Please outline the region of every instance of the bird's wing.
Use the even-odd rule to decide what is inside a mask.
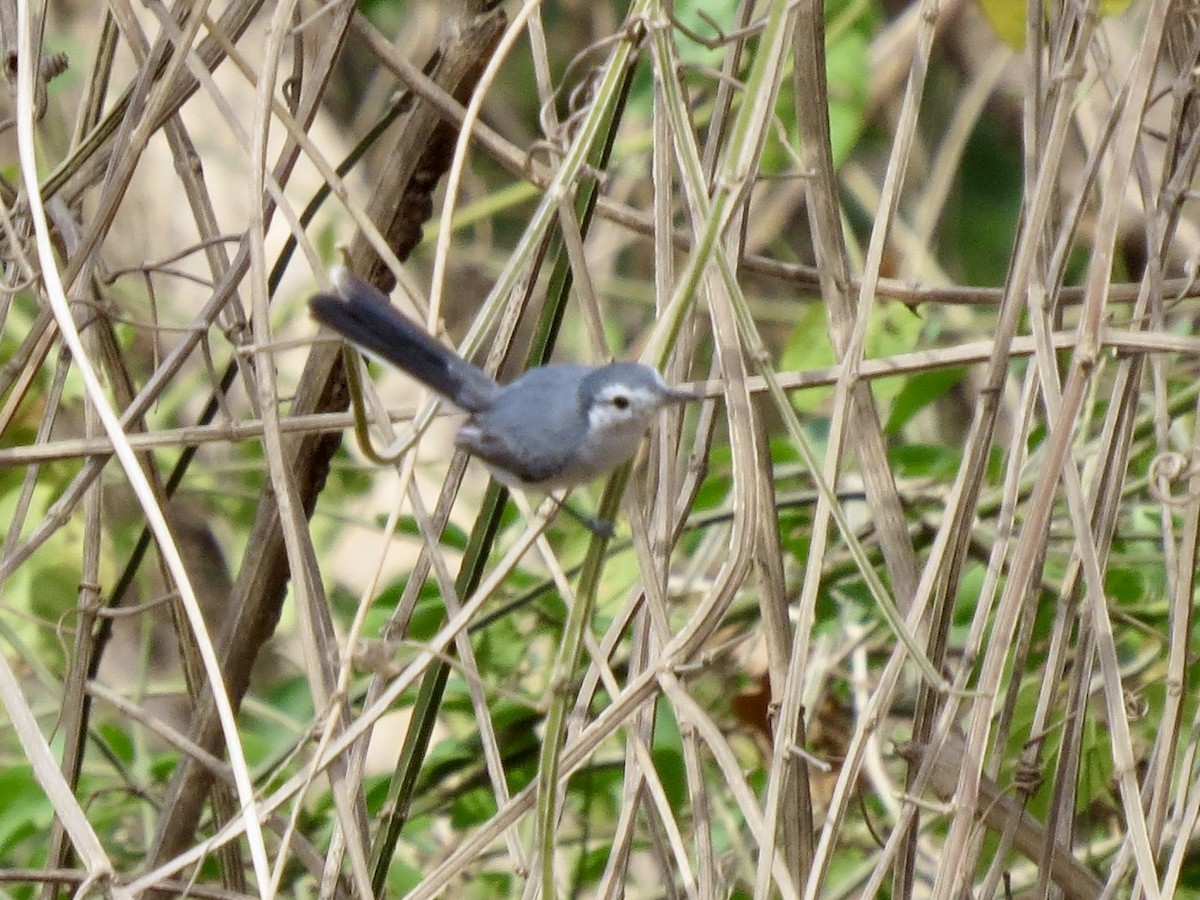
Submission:
[[[543,488],[549,481],[553,487],[554,480],[563,470],[567,461],[559,452],[549,453],[544,451],[535,453],[514,444],[513,440],[498,431],[477,422],[469,422],[459,430],[455,440],[456,446],[477,457],[489,465],[499,482],[512,486]]]

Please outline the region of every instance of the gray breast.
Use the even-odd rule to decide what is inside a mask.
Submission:
[[[497,471],[501,481],[505,472],[515,476],[515,480],[529,486],[556,487],[571,484],[580,479],[572,476],[573,464],[588,431],[587,416],[580,397],[580,386],[591,367],[573,364],[555,364],[532,369],[501,389],[490,409],[476,413],[462,429],[457,440],[458,445],[481,458]]]

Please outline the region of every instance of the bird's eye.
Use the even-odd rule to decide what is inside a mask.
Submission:
[[[612,403],[615,408],[619,410],[624,410],[628,409],[630,405],[630,401],[628,397],[624,395],[617,395],[612,398]]]

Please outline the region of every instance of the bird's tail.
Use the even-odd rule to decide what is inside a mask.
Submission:
[[[309,300],[310,312],[317,321],[331,328],[360,348],[398,367],[467,412],[481,412],[490,406],[498,390],[498,384],[482,370],[467,361],[429,335],[425,329],[395,308],[375,287],[339,268],[333,274],[338,293],[318,293]]]

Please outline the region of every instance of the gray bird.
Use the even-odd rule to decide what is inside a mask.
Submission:
[[[560,362],[532,368],[504,386],[433,338],[425,329],[393,307],[381,291],[339,268],[333,275],[338,293],[318,293],[308,301],[313,317],[364,350],[395,365],[470,415],[456,436],[456,446],[482,459],[498,482],[511,487],[547,492],[588,482],[632,457],[660,409],[667,405],[698,399],[698,395],[668,387],[654,368],[638,363],[619,362],[596,366]]]

